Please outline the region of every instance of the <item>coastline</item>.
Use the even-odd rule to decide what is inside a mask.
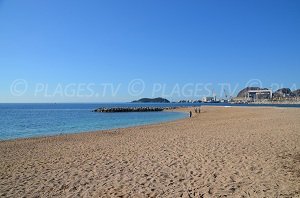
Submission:
[[[276,105],[278,105],[276,104],[281,105],[299,105],[300,103],[300,101],[298,100],[296,101],[273,101],[269,102],[271,101],[254,102],[251,104],[268,104],[273,105],[271,104]]]
[[[192,108],[184,108],[173,110],[187,112],[192,109],[194,117],[161,123],[109,130],[43,137],[0,141],[0,155],[3,160],[0,164],[1,188],[1,196],[32,196],[36,195],[63,196],[89,196],[93,197],[102,196],[161,196],[168,197],[185,195],[204,196],[292,196],[299,195],[300,191],[298,185],[299,181],[300,161],[296,161],[300,155],[300,109],[294,108],[271,108],[267,107],[239,108],[234,108],[203,106],[201,114],[195,114]]]
[[[121,130],[132,129],[134,130],[135,128],[142,127],[152,126],[159,125],[166,123],[170,123],[175,122],[179,120],[184,120],[189,118],[188,115],[187,116],[182,118],[173,120],[157,122],[158,123],[141,124],[133,126],[116,128],[106,129],[96,130],[82,131],[76,132],[64,133],[52,135],[45,135],[29,137],[25,137],[10,139],[5,139],[1,140],[0,138],[0,145],[1,143],[2,142],[21,141],[26,140],[52,138],[66,136],[79,135],[84,134],[102,133],[109,134],[118,132]],[[178,108],[174,109],[168,109],[163,111],[170,112],[176,112],[188,114],[189,110],[193,110],[190,108]]]
[[[72,136],[75,135],[75,136],[84,134],[88,134],[92,135],[93,133],[97,133],[112,134],[121,132],[128,129],[129,130],[139,130],[139,127],[145,127],[150,126],[148,127],[155,126],[159,126],[166,123],[172,123],[176,124],[177,121],[181,120],[190,119],[188,116],[183,118],[169,121],[164,121],[156,123],[144,124],[133,126],[116,128],[99,130],[94,130],[84,131],[65,133],[50,135],[45,135],[29,137],[23,137],[11,139],[6,139],[0,140],[0,144],[3,142],[11,142],[18,141],[35,140],[53,138],[63,137],[68,138],[68,136]],[[192,117],[196,117],[194,116],[200,114],[195,114],[194,109],[194,107],[178,107],[174,109],[167,109],[163,111],[168,112],[177,112],[189,114],[190,111],[192,111]],[[204,105],[203,104],[202,109],[206,107],[211,108],[229,108],[227,107],[234,108],[249,108],[247,107],[254,108],[276,108],[274,107],[270,107],[266,106],[262,107],[252,106],[237,106],[215,105],[217,106],[211,105]],[[203,114],[205,111],[200,112]]]
[[[29,138],[52,136],[66,134],[81,133],[85,132],[107,130],[131,127],[165,122],[180,119],[187,117],[187,115],[179,112],[170,113],[169,111],[153,112],[131,112],[125,113],[121,112],[113,113],[99,113],[93,112],[88,109],[80,110],[82,109],[71,109],[64,110],[64,106],[60,109],[54,109],[49,115],[43,116],[45,112],[42,108],[35,111],[36,105],[34,104],[27,109],[29,110],[9,109],[1,110],[1,115],[9,114],[7,119],[0,119],[1,124],[0,129],[0,141]],[[21,120],[14,119],[14,114],[26,117],[25,119]],[[88,108],[86,106],[82,105],[84,108]],[[30,113],[30,116],[26,115]],[[20,123],[24,121],[24,124]]]

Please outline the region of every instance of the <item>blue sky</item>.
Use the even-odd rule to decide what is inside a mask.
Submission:
[[[197,99],[199,94],[187,95],[173,92],[177,85],[181,90],[188,82],[190,89],[195,90],[196,84],[209,85],[215,94],[222,96],[223,90],[219,83],[227,83],[231,85],[231,91],[226,88],[226,92],[234,93],[245,86],[252,79],[258,79],[264,87],[282,87],[300,88],[300,0],[228,1],[146,1],[142,0],[130,1],[101,1],[47,0],[43,1],[33,0],[20,1],[16,0],[0,0],[0,67],[1,71],[0,102],[108,102],[127,101],[141,97],[164,96],[172,100],[183,99]],[[141,79],[145,89],[141,94],[133,95],[127,89],[133,79]],[[26,90],[21,94],[12,94],[13,84],[19,78],[26,82]],[[100,87],[104,83],[109,83],[113,85],[117,94],[104,94]],[[153,95],[153,86],[158,83],[166,86],[165,93],[158,91]],[[70,93],[82,91],[81,95],[61,93],[61,89]],[[25,85],[18,85],[17,90],[21,90]],[[208,95],[203,91],[201,95]],[[92,84],[92,88],[87,86]]]

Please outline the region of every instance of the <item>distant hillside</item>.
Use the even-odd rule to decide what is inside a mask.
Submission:
[[[166,99],[160,97],[158,98],[144,98],[134,101],[131,102],[135,103],[170,103],[170,101]]]
[[[273,97],[276,98],[287,98],[300,97],[300,89],[293,91],[290,90],[290,88],[282,88],[280,89],[279,89],[273,93]],[[251,90],[267,90],[267,88],[251,87],[247,87],[245,88],[239,92],[237,96],[238,98],[242,98],[247,97],[248,91]]]
[[[279,97],[282,98],[296,97],[300,97],[300,89],[293,91],[292,91],[288,88],[280,88],[282,89],[278,89],[274,94],[274,97],[279,98]]]
[[[296,89],[298,90],[293,91],[293,93],[296,97],[300,97],[300,89]]]
[[[288,88],[282,88],[280,89],[279,89],[275,92],[274,92],[273,96],[276,98],[282,97],[280,98],[289,97],[294,97],[294,95],[292,91]]]

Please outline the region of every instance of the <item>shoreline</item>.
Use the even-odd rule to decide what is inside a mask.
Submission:
[[[300,169],[300,146],[300,108],[238,108],[214,107],[202,106],[202,113],[189,118],[155,124],[118,129],[116,133],[110,130],[61,135],[57,136],[22,139],[0,142],[0,156],[2,160],[0,164],[0,187],[2,196],[56,196],[115,197],[119,196],[130,197],[160,196],[165,197],[192,196],[215,197],[219,196],[248,197],[293,197],[299,195]],[[195,108],[186,108],[180,110],[189,111]]]
[[[175,122],[179,120],[182,120],[190,118],[187,116],[182,118],[173,120],[157,122],[157,123],[144,124],[126,127],[115,128],[99,130],[82,131],[76,132],[64,133],[52,135],[45,135],[29,137],[24,137],[9,139],[0,140],[0,144],[2,142],[14,141],[18,141],[34,139],[57,137],[72,135],[77,135],[91,133],[102,133],[100,132],[107,133],[116,133],[116,131],[124,129],[128,129],[132,128],[150,126],[155,125],[159,125],[165,123]],[[182,108],[181,107],[174,109],[168,109],[163,111],[168,112],[175,112],[184,113],[188,114],[187,109],[191,109],[189,108]]]
[[[154,123],[138,125],[126,127],[115,128],[99,130],[80,131],[76,132],[65,133],[50,135],[45,135],[28,137],[24,137],[9,139],[5,139],[1,140],[0,138],[0,143],[3,142],[14,141],[18,141],[34,139],[57,137],[67,136],[72,135],[76,135],[92,133],[116,133],[116,131],[127,129],[134,129],[138,127],[143,127],[159,125],[166,123],[170,123],[175,122],[181,120],[189,119],[189,118],[188,114],[187,116],[179,119]],[[280,107],[274,106],[246,106],[248,105],[243,106],[219,105],[201,105],[201,107],[224,108],[289,108],[296,109],[300,107],[288,107],[278,106]],[[163,111],[168,112],[177,112],[189,114],[189,111],[192,111],[192,117],[196,116],[195,115],[194,108],[200,106],[196,106],[194,107],[177,107],[173,109],[167,109]],[[203,112],[200,113],[203,114]]]

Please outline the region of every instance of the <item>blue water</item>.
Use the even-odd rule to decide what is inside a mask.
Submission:
[[[192,106],[199,105],[201,104],[180,104],[176,103],[164,104],[145,104],[123,103],[114,103],[106,104],[100,103],[102,104],[0,104],[0,140],[53,135],[71,133],[119,128],[141,125],[157,123],[175,120],[187,117],[187,114],[178,112],[149,112],[127,113],[98,113],[92,112],[92,110],[101,107],[125,107],[144,106],[163,107]],[[293,107],[300,108],[300,105],[265,105],[243,104],[205,103],[201,105],[213,106],[254,106]]]
[[[187,117],[187,113],[173,112],[143,112],[121,113],[100,113],[92,112],[92,110],[101,107],[117,107],[140,106],[177,106],[174,104],[123,104],[119,103],[117,104],[0,104],[0,140],[44,136],[71,133],[75,133],[88,131],[121,128],[140,125],[151,124],[175,120]]]

